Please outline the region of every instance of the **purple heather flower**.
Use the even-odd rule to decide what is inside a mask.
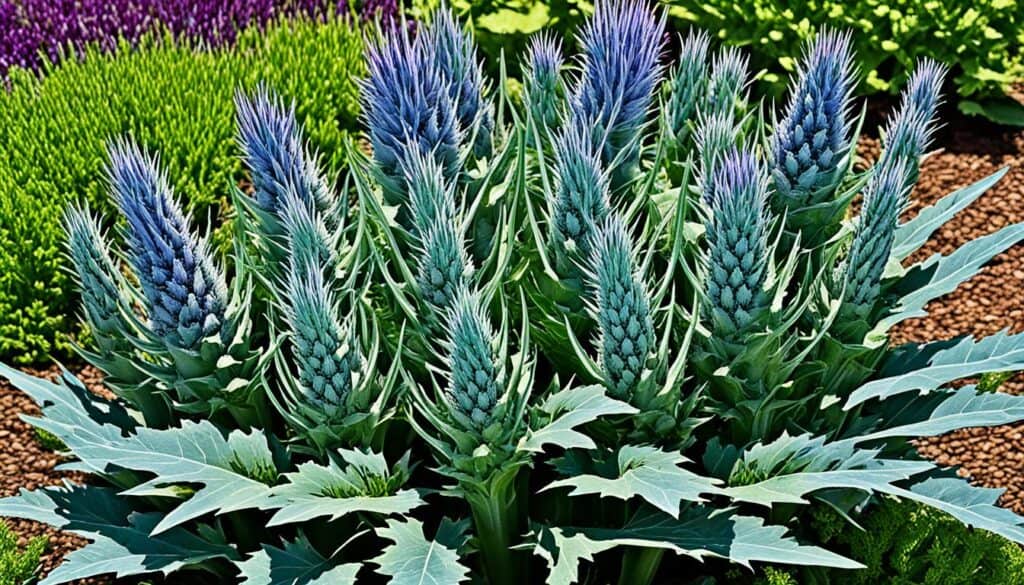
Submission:
[[[763,290],[768,270],[768,213],[766,208],[769,185],[767,174],[751,150],[733,147],[723,155],[711,176],[711,185],[705,200],[709,212],[705,224],[708,247],[706,284],[707,308],[714,335],[731,338],[741,335],[767,307],[768,299]]]
[[[850,103],[856,80],[850,34],[827,29],[820,32],[807,49],[792,88],[789,104],[772,137],[772,174],[776,192],[774,204],[777,210],[804,208],[829,201],[842,178],[842,164],[851,147],[851,128]]]
[[[654,94],[663,73],[659,61],[664,41],[665,14],[658,15],[646,0],[609,0],[597,4],[579,39],[583,52],[581,76],[572,100],[573,124],[581,124],[594,129],[594,143],[602,149],[602,163],[612,171],[615,189],[625,183],[638,157],[640,133],[651,112]]]
[[[122,140],[110,145],[107,173],[115,199],[127,221],[125,236],[129,251],[129,259],[142,288],[150,329],[170,347],[196,351],[204,338],[214,335],[226,336],[231,334],[225,326],[227,291],[224,276],[215,264],[206,242],[193,234],[186,218],[155,158],[147,155],[132,141]]]
[[[891,118],[884,132],[883,149],[883,159],[896,158],[903,160],[907,167],[907,179],[911,185],[916,183],[920,158],[930,145],[933,133],[936,129],[936,111],[941,102],[941,90],[947,71],[945,66],[930,59],[922,59],[918,64],[902,94],[901,106]]]
[[[434,67],[433,57],[417,42],[412,41],[408,30],[400,28],[387,33],[384,39],[367,47],[368,76],[362,83],[362,103],[376,162],[375,169],[389,202],[398,203],[406,200],[407,191],[403,166],[408,152],[413,149],[435,158],[446,179],[454,180],[459,171],[462,134],[455,104],[451,98],[447,81]]]
[[[286,107],[283,100],[273,95],[264,87],[260,87],[251,98],[238,91],[235,97],[238,125],[238,142],[252,175],[257,204],[268,213],[279,214],[287,193],[290,189],[302,200],[315,207],[320,213],[328,213],[333,208],[334,198],[317,164],[316,157],[308,151],[301,127],[296,121],[294,104]]]

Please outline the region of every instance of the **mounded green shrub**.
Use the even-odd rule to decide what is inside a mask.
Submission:
[[[859,571],[833,570],[819,571],[813,576],[808,568],[802,570],[767,568],[760,585],[797,585],[826,582],[862,585],[889,583],[896,585],[970,585],[979,583],[1006,585],[1024,585],[1024,549],[1012,542],[984,530],[971,530],[949,515],[913,502],[882,498],[878,506],[864,517],[863,530],[850,526],[828,507],[818,508],[814,524],[822,538],[848,550],[848,556],[864,564],[866,568]]]
[[[18,536],[9,527],[6,522],[0,521],[0,585],[22,585],[30,580],[38,570],[41,556],[45,548],[47,540],[42,536],[38,536],[29,540],[24,548],[18,547]]]
[[[954,80],[961,96],[975,101],[961,102],[961,109],[973,113],[981,112],[983,107],[976,100],[1003,97],[1012,83],[1024,81],[1024,6],[1018,0],[982,0],[976,3],[957,0],[867,0],[852,2],[837,0],[708,0],[701,2],[669,0],[678,28],[694,25],[716,33],[720,40],[730,45],[751,46],[753,68],[767,70],[760,80],[765,90],[776,95],[781,94],[796,66],[801,47],[823,24],[851,30],[859,66],[864,74],[863,90],[896,94],[905,84],[918,59],[925,57],[955,65]],[[1004,122],[1013,122],[1011,111],[1017,111],[1018,123],[1024,123],[1024,106],[1016,109],[1004,107]],[[990,117],[997,117],[996,111],[988,103]]]
[[[340,168],[346,131],[355,125],[358,113],[356,80],[363,70],[361,32],[347,22],[333,19],[325,23],[290,21],[242,34],[235,48],[207,52],[151,38],[138,51],[124,47],[113,56],[92,49],[81,61],[69,61],[48,70],[41,79],[26,71],[12,71],[10,92],[0,92],[0,357],[18,363],[38,362],[51,352],[64,353],[75,320],[72,287],[63,269],[60,216],[68,200],[85,199],[98,209],[110,209],[102,174],[107,139],[129,133],[142,144],[159,151],[174,180],[174,188],[199,223],[217,226],[224,222],[231,188],[245,178],[235,142],[233,94],[238,87],[253,87],[261,80],[297,105],[297,117],[303,123],[312,145],[330,155],[323,161],[332,178]]]

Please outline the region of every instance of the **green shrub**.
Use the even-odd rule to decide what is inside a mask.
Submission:
[[[264,32],[253,30],[242,35],[236,48],[204,52],[162,41],[147,41],[141,50],[122,49],[112,56],[93,50],[80,61],[70,61],[49,69],[41,80],[26,71],[12,71],[10,92],[0,93],[0,356],[18,363],[37,362],[55,349],[64,350],[74,320],[72,296],[67,275],[62,273],[62,239],[58,222],[65,203],[73,199],[86,199],[96,208],[107,209],[106,186],[101,178],[106,140],[129,133],[142,143],[161,152],[162,162],[173,171],[174,186],[200,224],[219,225],[224,219],[230,189],[244,177],[238,151],[234,148],[233,94],[237,87],[252,87],[262,80],[298,105],[298,118],[304,123],[313,146],[332,155],[323,162],[331,174],[339,171],[346,133],[357,122],[357,79],[363,70],[361,33],[338,19],[327,23],[283,22]]]
[[[23,549],[19,551],[18,542],[18,537],[9,527],[6,522],[0,521],[0,585],[22,585],[28,582],[38,571],[41,556],[45,548],[47,540],[43,535],[31,539]]]
[[[868,0],[849,2],[838,0],[708,0],[701,2],[670,0],[671,12],[679,29],[691,24],[709,30],[727,44],[751,47],[752,66],[767,71],[761,79],[764,90],[777,95],[782,92],[790,74],[794,73],[801,46],[822,24],[851,30],[866,91],[896,93],[904,86],[917,60],[925,56],[957,66],[955,82],[962,98],[980,99],[1004,96],[1011,83],[1024,80],[1024,59],[1020,47],[1024,45],[1024,6],[1018,0],[983,0],[979,2],[956,0]]]
[[[865,585],[884,582],[896,585],[969,585],[980,583],[995,585],[1024,585],[1024,550],[1017,544],[984,530],[970,529],[947,514],[914,502],[885,498],[864,519],[863,530],[850,526],[829,508],[822,507],[817,510],[814,526],[823,539],[845,548],[849,556],[865,565],[866,569],[858,571],[832,570],[816,575],[802,575],[801,571],[767,568],[761,582],[765,585],[796,585],[825,582]]]

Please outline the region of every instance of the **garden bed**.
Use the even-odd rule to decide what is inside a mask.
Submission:
[[[1014,222],[1024,221],[1024,131],[1011,131],[966,118],[946,117],[950,124],[941,130],[936,143],[942,150],[926,159],[909,213],[936,201],[940,196],[988,175],[1007,165],[1011,171],[993,188],[936,234],[916,259],[937,252],[947,253],[971,239]],[[931,304],[927,318],[907,322],[894,332],[894,342],[926,341],[968,334],[983,336],[1008,327],[1013,332],[1024,331],[1024,247],[1019,246],[995,258],[982,273],[939,302]],[[943,464],[958,465],[980,485],[1008,488],[1002,503],[1024,515],[1024,425],[991,428],[971,429],[921,443],[921,452]],[[30,489],[65,479],[82,480],[82,476],[53,471],[59,457],[46,451],[37,441],[31,428],[17,418],[20,413],[36,414],[37,410],[30,400],[5,383],[0,383],[0,464],[3,470],[0,497],[16,493],[21,486]],[[48,534],[51,543],[44,557],[44,571],[59,563],[61,556],[80,544],[78,538],[48,530],[33,522],[11,521],[11,525],[23,539],[42,533]],[[878,153],[878,139],[863,139],[859,154],[870,159]],[[1024,377],[1018,376],[1004,385],[1003,390],[1024,395]],[[96,386],[98,377],[94,369],[81,373],[86,382]]]

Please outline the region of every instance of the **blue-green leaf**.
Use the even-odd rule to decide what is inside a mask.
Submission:
[[[882,319],[876,327],[878,331],[886,331],[894,325],[905,320],[926,315],[925,306],[931,301],[953,291],[962,283],[976,274],[986,262],[1024,239],[1024,222],[1006,227],[994,233],[969,241],[948,256],[936,254],[911,268],[892,288],[897,297],[892,314]]]
[[[578,426],[593,421],[602,416],[633,414],[638,410],[626,403],[607,396],[603,387],[599,385],[591,385],[557,391],[550,395],[537,410],[548,419],[541,428],[530,431],[520,442],[518,449],[528,451],[541,451],[546,444],[556,445],[565,449],[576,448],[590,449],[595,447],[593,439],[574,429]]]
[[[571,496],[597,494],[603,497],[612,497],[624,500],[639,497],[673,517],[678,518],[682,502],[704,502],[703,494],[717,494],[721,491],[716,485],[721,481],[700,476],[681,467],[688,460],[678,452],[664,451],[654,446],[624,446],[617,453],[617,476],[610,477],[588,474],[565,478],[551,483],[545,489],[572,487]]]
[[[274,487],[264,508],[278,510],[270,520],[268,526],[302,522],[325,516],[333,520],[354,512],[367,512],[381,514],[404,514],[425,503],[414,489],[390,490],[391,472],[382,454],[340,450],[339,454],[346,464],[344,468],[331,460],[327,466],[311,462],[301,464],[296,472],[285,474],[289,483]]]
[[[316,551],[304,536],[300,536],[295,542],[286,541],[283,549],[263,544],[262,549],[243,562],[236,563],[240,570],[240,577],[244,578],[240,585],[332,585],[344,583],[354,583],[361,564],[353,563],[336,565]]]
[[[931,463],[923,461],[906,461],[877,458],[878,450],[856,449],[853,443],[846,441],[826,443],[824,437],[812,437],[808,434],[792,437],[784,433],[780,438],[766,445],[758,444],[745,451],[739,460],[731,478],[741,478],[744,483],[723,489],[724,493],[735,500],[763,505],[769,507],[776,503],[807,504],[805,496],[816,491],[839,488],[855,489],[867,492],[892,493],[898,489],[893,484],[934,468]]]
[[[195,422],[185,421],[181,427],[163,430],[140,428],[135,435],[110,441],[82,445],[74,452],[84,460],[101,461],[127,469],[152,473],[154,478],[123,493],[127,495],[150,495],[154,489],[175,484],[200,485],[191,497],[167,514],[153,530],[156,534],[210,512],[222,513],[260,507],[267,502],[270,491],[268,483],[276,481],[277,473],[273,457],[264,435],[256,430],[246,433],[237,429],[225,438],[217,427],[208,421]]]
[[[990,531],[1020,544],[1024,544],[1024,518],[998,505],[998,499],[1004,490],[972,486],[964,479],[953,477],[931,477],[896,495],[920,502],[948,513],[969,526]]]
[[[873,440],[895,437],[915,437],[938,436],[961,428],[1004,425],[1024,420],[1024,397],[997,392],[978,394],[974,385],[970,385],[957,390],[931,411],[927,418],[918,422],[891,427],[852,438],[858,443]]]
[[[469,569],[460,563],[457,552],[438,540],[432,541],[425,538],[422,522],[411,518],[408,521],[388,520],[386,526],[375,530],[380,537],[393,543],[385,548],[382,554],[371,561],[379,565],[377,573],[391,578],[390,585],[454,585],[468,579]]]
[[[19,495],[0,499],[0,516],[25,519],[41,522],[90,540],[90,544],[69,554],[62,565],[50,573],[39,585],[54,585],[94,576],[111,573],[121,577],[159,572],[168,574],[181,568],[217,558],[235,560],[239,558],[233,547],[221,542],[212,542],[182,528],[174,528],[155,536],[152,531],[163,516],[158,512],[136,513],[126,498],[120,497],[115,489],[103,487],[68,485],[31,491],[23,490]]]
[[[891,257],[897,261],[903,261],[927,242],[932,233],[977,199],[1007,174],[1008,168],[1003,168],[995,173],[966,187],[957,190],[945,196],[933,205],[922,209],[915,217],[900,225],[896,229],[892,248]]]
[[[594,555],[618,546],[617,542],[613,540],[598,541],[590,539],[583,533],[568,534],[558,527],[543,527],[537,531],[534,553],[545,560],[549,569],[549,573],[545,582],[549,585],[570,585],[578,581],[580,561],[593,561]]]
[[[843,409],[848,410],[866,401],[876,398],[883,400],[902,393],[914,391],[925,392],[934,390],[949,382],[987,372],[1014,371],[1024,369],[1024,334],[1008,335],[1005,330],[976,342],[973,338],[965,338],[951,347],[935,352],[926,366],[903,373],[868,382],[852,392]]]

